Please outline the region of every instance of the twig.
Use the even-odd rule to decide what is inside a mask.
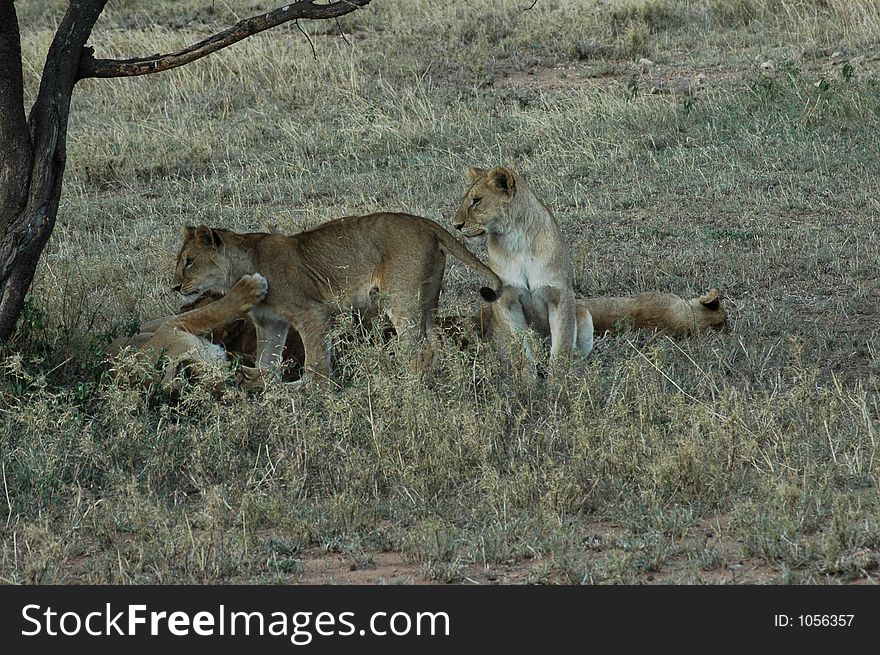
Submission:
[[[731,418],[718,413],[714,410],[706,403],[687,392],[665,372],[639,350],[631,341],[627,340],[628,345],[641,357],[666,379],[686,397],[702,406],[710,412],[715,417],[725,422],[729,422]]]
[[[692,363],[697,370],[706,378],[711,380],[710,376],[706,372],[688,353],[684,351],[678,343],[673,339],[667,335],[664,335],[667,341],[671,344]]]
[[[5,496],[8,508],[8,514],[7,518],[6,527],[8,530],[12,518],[13,508],[10,497],[7,483],[5,465],[5,461],[2,465],[2,476],[4,488]]]
[[[303,29],[300,24],[298,19],[293,22],[297,28],[303,35],[306,39],[310,45],[314,60],[317,61],[317,56],[314,44],[309,36]]]
[[[336,24],[341,36],[346,44],[350,47],[352,47],[351,43],[348,39],[339,21],[338,16],[335,20]]]

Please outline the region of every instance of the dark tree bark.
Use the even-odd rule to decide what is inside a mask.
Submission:
[[[48,52],[37,98],[26,121],[23,100],[20,36],[13,0],[0,0],[0,343],[6,341],[12,333],[34,276],[38,260],[53,230],[59,204],[66,158],[66,136],[72,91],[78,80],[87,77],[120,77],[153,73],[184,65],[259,32],[292,20],[337,18],[368,4],[371,0],[339,0],[325,4],[317,4],[310,0],[300,0],[262,15],[243,20],[226,30],[176,53],[118,61],[95,59],[86,44],[107,0],[71,0]]]
[[[49,48],[38,95],[26,126],[17,118],[23,115],[23,106],[7,107],[7,103],[20,103],[22,96],[20,41],[15,11],[11,0],[0,0],[0,47],[13,57],[0,57],[0,84],[3,88],[3,111],[0,115],[0,172],[1,178],[0,237],[0,342],[5,341],[12,332],[35,272],[37,263],[55,224],[66,158],[66,136],[71,94],[77,79],[81,52],[107,0],[72,0]]]
[[[19,312],[21,303],[9,299],[14,295],[6,292],[7,288],[17,283],[10,279],[10,273],[15,270],[16,242],[16,223],[26,203],[31,155],[31,147],[24,110],[21,61],[20,38],[15,10],[11,0],[0,0],[0,316],[10,315],[13,323]],[[5,337],[12,328],[0,319],[0,333]]]

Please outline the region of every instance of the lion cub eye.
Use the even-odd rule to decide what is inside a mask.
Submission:
[[[185,262],[185,267],[183,268],[187,269],[193,265],[193,259],[191,258],[187,258]]]
[[[478,197],[474,197],[471,204],[471,207],[475,207],[477,205],[481,202],[482,198]]]

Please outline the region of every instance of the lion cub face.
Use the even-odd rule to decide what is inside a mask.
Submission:
[[[225,291],[226,287],[226,271],[218,261],[217,252],[221,244],[219,235],[209,228],[202,226],[195,228],[187,225],[184,229],[184,242],[178,255],[172,286],[174,290],[181,294],[185,303],[193,303],[208,292],[215,290]]]
[[[695,304],[692,300],[689,304],[694,308],[696,329],[711,329],[721,332],[729,332],[729,323],[727,313],[722,304],[720,293],[718,289],[714,288],[698,298]]]
[[[512,171],[503,167],[497,167],[488,171],[476,168],[468,168],[468,175],[472,183],[465,193],[458,211],[452,224],[468,238],[478,238],[490,233],[500,234],[504,232],[504,228],[508,215],[508,206],[515,193],[515,181]]]

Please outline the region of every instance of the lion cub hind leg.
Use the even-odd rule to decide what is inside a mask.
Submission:
[[[421,298],[406,298],[401,292],[390,297],[388,315],[394,327],[399,342],[412,351],[414,356],[411,364],[414,371],[423,371],[428,369],[432,366],[434,359],[434,353],[430,337],[433,335],[433,314],[429,303],[425,303]]]
[[[408,253],[408,260],[399,260],[395,276],[383,278],[380,290],[387,299],[387,314],[393,325],[399,341],[414,355],[410,365],[415,372],[424,372],[431,368],[435,360],[436,335],[434,329],[435,316],[441,288],[446,255],[437,247],[420,253]]]

